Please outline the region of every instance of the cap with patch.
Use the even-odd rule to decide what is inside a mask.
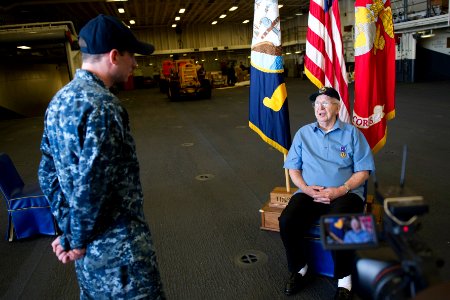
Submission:
[[[333,88],[331,87],[322,87],[319,91],[310,95],[309,98],[310,101],[314,102],[318,96],[322,95],[326,95],[339,101],[340,99],[339,93]]]
[[[127,51],[131,53],[136,53],[146,55],[153,53],[154,49],[153,45],[139,41],[134,35],[130,29],[119,20],[114,17],[101,14],[87,23],[79,32],[79,43],[81,52],[89,54],[99,54],[106,53],[114,49],[121,51]]]

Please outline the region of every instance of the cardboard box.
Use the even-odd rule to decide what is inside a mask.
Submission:
[[[284,207],[276,207],[270,206],[270,201],[269,199],[259,211],[261,214],[261,229],[273,231],[278,231],[279,233],[279,223],[278,218],[281,214],[282,210],[283,212]]]
[[[280,207],[284,208],[288,203],[293,194],[299,189],[297,188],[291,188],[289,193],[286,191],[286,187],[275,187],[270,194],[270,206],[273,207]]]

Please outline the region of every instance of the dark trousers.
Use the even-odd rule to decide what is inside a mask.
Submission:
[[[328,214],[357,213],[363,212],[364,206],[364,202],[358,195],[350,193],[336,199],[329,204],[315,203],[313,198],[303,193],[296,193],[290,200],[288,204],[279,217],[280,234],[285,248],[289,272],[297,272],[307,264],[305,253],[305,242],[304,237],[305,233],[321,215]],[[337,251],[333,251],[332,254],[335,266],[334,267],[335,278],[342,278],[351,274],[353,268],[354,258],[354,251],[342,250]]]

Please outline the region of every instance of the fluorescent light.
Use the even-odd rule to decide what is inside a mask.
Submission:
[[[172,27],[173,28],[177,27],[177,24],[172,24],[171,28]]]
[[[301,53],[301,51],[295,51],[296,55],[297,54]]]
[[[291,55],[291,52],[286,52],[286,55]]]
[[[125,9],[123,8],[118,8],[118,12],[122,14],[123,13],[125,13]]]
[[[31,49],[31,47],[27,46],[17,46],[17,48],[25,50]]]
[[[234,6],[230,8],[229,11],[233,11],[239,8],[236,6]]]
[[[304,14],[300,12],[295,14],[298,16],[300,16]]]
[[[132,19],[128,22],[132,25],[134,25],[136,23],[135,20]]]
[[[184,13],[186,9],[185,8],[181,8],[179,11],[180,14],[183,14]]]
[[[228,15],[225,14],[223,14],[218,17],[220,18],[224,18]]]
[[[284,5],[283,4],[279,4],[278,7],[278,8],[282,8]]]
[[[179,18],[181,17],[177,16],[175,17],[175,21],[177,21],[181,19]]]
[[[245,20],[241,23],[245,23],[243,24],[249,23],[249,20],[247,20],[249,19]]]
[[[216,20],[211,23],[213,25],[217,24],[217,21]]]

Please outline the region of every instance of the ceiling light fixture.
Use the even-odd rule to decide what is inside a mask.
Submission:
[[[184,13],[186,9],[185,8],[181,8],[179,11],[180,14],[183,14]]]
[[[279,4],[278,7],[278,8],[282,8],[284,5],[283,4]]]
[[[222,19],[224,18],[228,15],[225,14],[223,14],[218,17]]]
[[[249,23],[249,20],[247,19],[245,20],[241,23],[245,23],[243,24]]]
[[[177,24],[172,24],[171,28],[172,27],[173,28],[177,27]]]
[[[31,49],[31,47],[27,46],[17,46],[17,48],[25,50]]]
[[[118,12],[122,14],[125,13],[125,9],[123,8],[118,8]]]
[[[431,30],[423,32],[421,36],[419,37],[423,38],[427,38],[435,36],[435,34],[433,34],[433,30],[431,28]]]
[[[179,21],[180,19],[179,15],[178,17],[177,15],[175,18],[175,21]]]
[[[239,6],[232,6],[229,10],[229,11],[233,11],[239,8],[237,7]]]
[[[134,25],[136,23],[135,20],[132,19],[128,22],[132,25]]]
[[[214,25],[217,24],[217,21],[215,20],[210,24]]]

